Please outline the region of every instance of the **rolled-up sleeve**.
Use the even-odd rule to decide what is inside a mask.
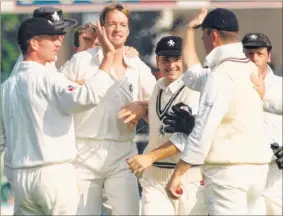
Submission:
[[[216,72],[209,75],[202,94],[201,96],[199,110],[195,120],[195,126],[193,130],[189,136],[176,134],[170,139],[174,144],[180,146],[180,148],[184,148],[181,155],[181,159],[187,163],[194,165],[203,164],[207,156],[210,149],[213,136],[223,117],[228,110],[228,106],[233,90],[233,81],[227,76]]]
[[[196,64],[191,67],[186,71],[184,73],[183,81],[188,88],[201,92],[206,82],[208,74],[212,71],[211,70],[210,68],[203,68],[201,64]]]
[[[98,70],[93,77],[92,77],[81,86],[77,85],[70,81],[65,77],[61,76],[59,81],[53,82],[52,89],[52,95],[56,100],[60,108],[66,113],[75,113],[84,111],[98,104],[105,95],[109,87],[113,84],[113,80],[110,75],[105,72],[101,70]]]
[[[273,78],[270,84],[266,89],[266,91],[265,95],[263,99],[263,105],[265,110],[269,112],[278,114],[282,115],[283,111],[282,110],[282,77],[273,76]]]

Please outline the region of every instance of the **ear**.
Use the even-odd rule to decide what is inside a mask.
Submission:
[[[30,47],[33,48],[31,49],[37,51],[39,46],[39,44],[37,40],[33,39],[31,39],[29,43],[30,43]]]
[[[268,63],[272,62],[271,61],[271,52],[269,52],[268,55]]]
[[[156,63],[159,68],[159,56],[156,56]]]
[[[211,32],[211,36],[213,41],[218,41],[219,39],[219,35],[217,31],[213,30]]]
[[[130,33],[130,28],[128,26],[127,37],[128,37]]]

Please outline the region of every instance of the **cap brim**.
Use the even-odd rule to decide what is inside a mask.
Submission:
[[[165,56],[169,57],[173,56],[171,57],[181,56],[181,51],[173,50],[162,50],[164,51],[157,52],[156,55],[159,56]]]
[[[55,23],[54,26],[56,29],[59,29],[72,27],[74,27],[79,23],[75,20],[67,18],[63,18],[64,22],[56,25]]]
[[[259,41],[251,41],[249,42],[244,42],[242,43],[244,47],[258,47],[256,48],[261,47],[271,47],[269,45],[263,42]]]

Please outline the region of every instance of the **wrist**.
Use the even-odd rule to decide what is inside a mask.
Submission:
[[[147,154],[149,158],[150,158],[152,163],[154,163],[157,159],[157,158],[154,152],[150,152]]]
[[[110,59],[114,58],[115,54],[115,51],[108,51],[104,53],[104,57],[107,58],[112,58]]]

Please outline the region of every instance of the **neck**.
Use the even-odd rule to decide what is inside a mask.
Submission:
[[[176,80],[171,80],[165,77],[164,78],[164,83],[167,88],[171,83],[175,81]]]
[[[36,55],[32,53],[31,54],[25,55],[23,59],[25,61],[33,61],[41,64],[44,65],[46,64],[46,61],[41,59]]]
[[[263,77],[264,80],[268,72],[268,67],[266,67],[265,70],[264,69],[261,73],[262,78]]]
[[[123,64],[123,47],[119,47],[121,48],[117,48],[115,52],[114,60],[113,62],[115,66]]]

